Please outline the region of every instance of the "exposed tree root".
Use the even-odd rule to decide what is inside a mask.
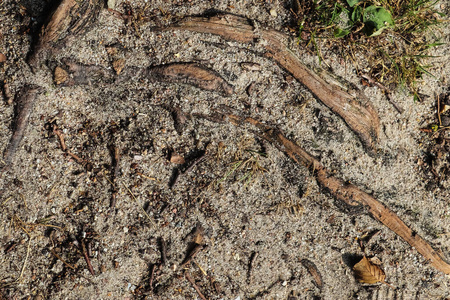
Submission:
[[[5,150],[3,155],[4,165],[2,171],[6,171],[10,165],[13,159],[19,145],[24,135],[28,122],[30,116],[33,109],[34,104],[39,92],[41,91],[41,87],[33,86],[28,85],[23,87],[19,93],[17,94],[15,99],[16,105],[15,121],[13,125],[13,133],[8,145]]]
[[[95,65],[85,65],[76,63],[68,60],[64,60],[62,68],[57,66],[58,74],[65,72],[65,76],[59,75],[57,79],[55,71],[55,83],[69,86],[74,85],[79,85],[90,84],[97,81],[104,82],[126,82],[135,79],[147,78],[150,82],[162,82],[192,85],[201,89],[220,93],[226,96],[233,94],[234,87],[224,80],[217,72],[202,66],[195,63],[177,63],[154,66],[147,68],[127,67],[118,75],[114,70]]]
[[[39,68],[43,64],[50,54],[58,50],[72,38],[81,33],[96,21],[98,13],[104,4],[104,0],[89,0],[85,1],[71,0],[63,0],[54,12],[50,16],[48,22],[44,26],[42,32],[29,57],[28,62],[33,69]],[[14,123],[12,137],[4,153],[3,159],[5,164],[2,169],[2,172],[7,170],[12,161],[18,147],[28,124],[29,117],[32,112],[38,93],[41,89],[37,87],[28,85],[23,87],[16,97],[16,117]]]
[[[83,1],[75,0],[63,0],[51,15],[49,20],[43,28],[38,40],[34,47],[34,49],[28,59],[28,62],[33,69],[38,68],[48,57],[51,53],[56,51],[62,47],[75,36],[81,34],[93,24],[96,22],[98,14],[104,5],[104,0],[87,0]]]
[[[375,109],[360,91],[355,91],[353,96],[334,83],[327,82],[315,73],[306,67],[294,53],[287,47],[286,42],[288,38],[285,34],[272,29],[255,28],[249,20],[243,17],[229,14],[221,14],[210,17],[190,17],[184,19],[175,25],[161,30],[183,30],[218,35],[226,39],[244,43],[251,43],[255,41],[259,41],[267,51],[266,56],[275,60],[278,64],[289,72],[298,80],[302,83],[327,106],[334,112],[341,116],[351,129],[356,133],[367,149],[371,153],[375,152],[379,134],[379,118]]]
[[[308,167],[314,174],[319,185],[326,190],[330,192],[332,196],[346,204],[353,207],[358,206],[362,206],[366,208],[370,216],[382,223],[402,238],[419,252],[434,267],[438,270],[446,274],[450,274],[450,265],[420,236],[406,225],[394,212],[374,198],[361,190],[353,184],[346,183],[342,180],[333,176],[318,160],[295,143],[285,137],[280,130],[266,125],[250,117],[241,116],[235,113],[228,107],[224,107],[213,116],[206,116],[207,119],[217,122],[228,122],[236,126],[243,126],[252,125],[251,128],[256,130],[257,134],[271,143],[290,157],[297,163]]]

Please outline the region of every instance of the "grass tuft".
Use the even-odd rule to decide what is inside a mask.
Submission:
[[[429,71],[430,66],[427,62],[432,57],[428,54],[429,50],[442,44],[432,30],[443,21],[443,15],[436,10],[437,1],[423,0],[380,0],[376,1],[356,0],[337,1],[319,0],[310,0],[300,6],[296,14],[298,18],[299,30],[299,43],[308,48],[318,55],[319,61],[323,60],[322,53],[326,50],[338,51],[347,61],[351,61],[357,71],[390,88],[401,86],[407,87],[418,100],[418,83],[424,74],[431,75]]]

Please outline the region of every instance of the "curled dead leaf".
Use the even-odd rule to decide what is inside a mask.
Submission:
[[[302,265],[306,268],[313,278],[315,283],[319,289],[322,289],[323,285],[323,282],[322,277],[316,265],[311,261],[307,259],[302,259],[301,261]]]
[[[450,105],[443,105],[440,109],[440,110],[439,114],[443,114],[449,110],[450,110]]]
[[[63,83],[67,81],[68,77],[68,72],[61,68],[62,67],[57,66],[54,71],[54,82],[58,85]]]
[[[380,282],[384,282],[386,277],[384,271],[379,267],[373,263],[365,256],[353,267],[355,277],[358,281],[362,283],[373,284]]]
[[[125,60],[123,59],[120,59],[113,61],[112,66],[113,64],[113,69],[114,69],[117,75],[119,75],[121,73],[125,66]]]
[[[185,162],[185,161],[184,157],[181,156],[175,153],[171,155],[170,160],[171,163],[180,164],[184,164]]]

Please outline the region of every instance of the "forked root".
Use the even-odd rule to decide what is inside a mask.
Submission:
[[[249,20],[243,17],[229,14],[220,14],[210,17],[189,17],[182,20],[175,25],[167,28],[163,28],[158,30],[180,30],[212,34],[217,35],[229,40],[245,43],[251,43],[258,40],[266,50],[266,56],[271,58],[303,84],[323,103],[342,118],[347,124],[357,135],[360,139],[369,153],[375,153],[379,135],[379,118],[377,113],[373,106],[360,91],[347,92],[335,83],[328,82],[304,65],[298,57],[290,50],[286,44],[288,37],[280,32],[270,29],[255,28]]]

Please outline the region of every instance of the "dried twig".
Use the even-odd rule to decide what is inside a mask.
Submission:
[[[409,227],[390,209],[370,195],[364,192],[357,187],[333,176],[318,160],[295,143],[285,137],[280,130],[266,125],[250,117],[245,117],[232,113],[231,109],[227,107],[222,107],[222,110],[217,112],[216,116],[210,116],[208,120],[216,119],[216,122],[228,122],[236,126],[252,125],[260,136],[271,143],[290,157],[297,163],[308,167],[314,174],[319,185],[323,188],[328,191],[338,200],[351,207],[365,207],[371,216],[382,223],[402,238],[419,252],[434,267],[438,270],[446,274],[450,274],[450,266],[425,240]]]
[[[216,92],[228,96],[232,94],[234,90],[233,86],[224,80],[217,72],[202,66],[195,63],[176,63],[164,65],[154,66],[147,68],[143,68],[129,67],[124,69],[119,75],[111,69],[95,65],[85,65],[67,60],[63,60],[64,65],[59,67],[68,74],[65,80],[61,80],[60,84],[69,86],[74,85],[79,85],[90,84],[95,81],[110,82],[123,82],[133,80],[137,78],[146,78],[153,82],[159,81],[171,83],[186,84],[194,86],[204,90]]]
[[[200,290],[200,289],[195,282],[191,277],[187,271],[185,271],[185,277],[192,285],[198,294],[199,296],[202,300],[206,300],[206,298],[202,293]]]
[[[382,90],[385,94],[388,100],[401,115],[404,111],[404,109],[397,103],[392,99],[391,92],[388,88],[383,85],[369,76],[370,75],[363,74],[359,75],[364,79],[367,80],[368,83],[372,85],[375,85]]]
[[[251,275],[254,265],[254,263],[258,255],[258,252],[254,251],[251,255],[249,259],[247,275],[247,283],[250,284],[251,284],[252,279]]]
[[[76,36],[88,29],[92,27],[97,18],[99,12],[104,5],[104,0],[87,0],[83,1],[73,0],[63,0],[52,14],[48,22],[44,25],[37,43],[34,47],[34,49],[27,62],[34,68],[38,67],[48,58],[50,54],[60,49],[68,42],[72,40]]]
[[[180,267],[181,268],[185,268],[199,252],[207,248],[207,245],[195,244],[194,248],[190,251],[182,263]]]
[[[110,209],[111,211],[115,208],[117,199],[118,189],[117,184],[116,186],[117,179],[119,175],[120,169],[119,163],[120,157],[120,151],[118,147],[111,146],[112,160],[112,178],[111,182],[112,188],[112,192],[110,204]]]
[[[313,278],[315,283],[319,289],[322,289],[323,285],[323,282],[322,277],[316,265],[311,261],[307,259],[302,259],[301,261],[302,265],[306,268]]]
[[[150,271],[150,278],[149,282],[150,292],[153,293],[153,283],[155,275],[156,268],[156,264],[153,264]]]
[[[167,245],[165,240],[161,237],[159,241],[160,242],[161,258],[161,265],[164,266],[167,262]]]
[[[74,267],[68,263],[60,256],[52,249],[51,248],[50,252],[65,265],[73,270],[76,270],[75,267]]]
[[[206,159],[206,153],[204,152],[202,152],[200,156],[195,159],[185,170],[181,171],[178,169],[176,169],[176,173],[175,173],[173,178],[172,179],[169,183],[169,187],[172,188],[175,186],[178,181],[180,177],[190,172],[196,165],[200,163]]]
[[[55,126],[53,129],[53,133],[57,136],[61,146],[61,148],[66,154],[70,156],[77,161],[77,163],[83,165],[87,162],[86,161],[73,153],[68,149],[65,142],[64,135],[61,130],[60,130]]]
[[[82,252],[83,255],[87,264],[89,272],[90,272],[92,276],[95,276],[95,272],[94,271],[88,254],[84,240],[81,240]]]

